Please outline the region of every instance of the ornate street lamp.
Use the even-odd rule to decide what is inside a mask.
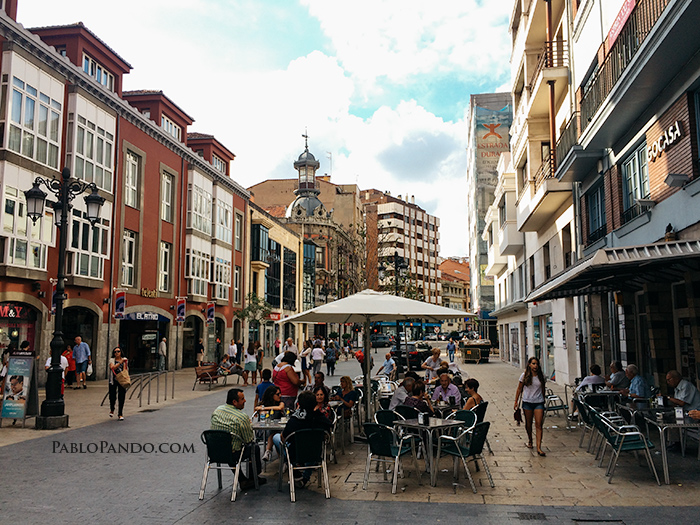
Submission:
[[[406,260],[398,254],[398,250],[395,250],[394,255],[387,258],[389,262],[393,265],[394,271],[395,296],[399,296],[399,276],[408,269],[408,264]],[[400,322],[397,318],[396,325],[396,342],[397,354],[400,353]],[[387,270],[383,263],[378,266],[379,278],[383,280]],[[410,370],[408,351],[408,345],[406,345],[406,371]]]
[[[67,235],[71,203],[76,196],[91,190],[91,193],[84,198],[87,208],[87,217],[93,226],[99,220],[101,208],[105,200],[94,183],[89,183],[71,178],[69,169],[64,167],[60,180],[55,178],[47,179],[36,177],[32,188],[24,192],[27,204],[27,213],[33,223],[44,216],[44,209],[47,193],[41,190],[42,185],[56,197],[57,201],[51,203],[55,214],[55,222],[59,235],[57,283],[55,296],[51,299],[55,302],[55,313],[53,338],[50,344],[51,350],[51,364],[47,375],[46,398],[41,407],[41,417],[46,418],[58,416],[62,421],[50,423],[43,421],[41,428],[67,427],[67,419],[64,415],[65,405],[60,393],[61,389],[62,370],[60,364],[60,357],[65,346],[63,338],[63,302],[65,298],[65,254],[67,247]]]

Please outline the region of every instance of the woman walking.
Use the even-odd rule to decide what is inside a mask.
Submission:
[[[252,373],[252,384],[256,384],[257,368],[257,358],[254,343],[251,343],[245,353],[245,357],[244,370],[243,374],[244,382],[243,386],[248,386],[248,379],[249,373]]]
[[[326,355],[322,347],[322,343],[320,341],[316,341],[312,350],[311,355],[313,363],[313,373],[314,375],[321,370],[322,365]]]
[[[311,375],[309,368],[309,361],[311,354],[312,346],[312,342],[309,340],[305,340],[303,343],[303,347],[302,351],[299,356],[303,378],[308,385],[313,383]]]
[[[126,357],[123,357],[121,349],[118,346],[113,349],[112,356],[109,362],[109,367],[111,371],[109,375],[109,384],[110,418],[114,417],[115,404],[118,399],[118,420],[123,422],[123,407],[125,402],[126,390],[118,381],[116,376],[124,370],[128,370],[128,361]]]
[[[334,341],[331,341],[326,349],[326,354],[325,358],[327,369],[327,374],[332,377],[334,374],[337,357],[337,352]]]
[[[520,400],[522,397],[522,407],[525,417],[525,425],[528,437],[527,448],[533,449],[532,428],[533,417],[534,417],[536,432],[536,447],[538,455],[543,457],[546,455],[542,450],[542,436],[544,415],[545,389],[545,379],[542,372],[539,359],[535,357],[531,357],[528,361],[526,369],[520,376],[514,406],[514,410],[518,410]]]

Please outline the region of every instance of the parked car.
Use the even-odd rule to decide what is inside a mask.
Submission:
[[[390,336],[383,334],[371,334],[370,337],[371,346],[374,348],[384,347],[388,347],[392,346],[392,339]]]
[[[396,362],[398,371],[402,373],[405,369],[406,363],[406,350],[408,347],[408,353],[409,365],[411,370],[420,370],[422,364],[431,354],[431,347],[427,343],[421,342],[411,342],[407,343],[402,343],[398,351],[394,345],[391,350],[392,356]]]
[[[437,341],[438,339],[438,335],[437,333],[431,332],[432,333],[428,333],[424,338],[424,340],[428,340]]]

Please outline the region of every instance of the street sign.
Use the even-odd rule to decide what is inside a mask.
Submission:
[[[435,328],[434,326],[434,331],[436,334],[439,333],[440,329],[437,325]]]

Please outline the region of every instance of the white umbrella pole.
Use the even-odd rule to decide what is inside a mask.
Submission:
[[[364,372],[364,388],[365,408],[366,412],[365,417],[365,421],[371,421],[371,413],[370,409],[371,405],[371,382],[370,378],[371,374],[371,358],[370,335],[370,321],[367,315],[364,325],[364,360],[363,364]]]

